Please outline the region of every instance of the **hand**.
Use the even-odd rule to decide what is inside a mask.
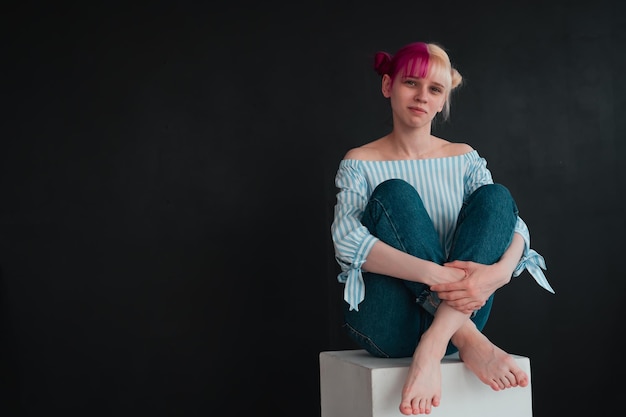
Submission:
[[[464,270],[465,276],[461,281],[431,285],[430,289],[436,292],[441,300],[446,302],[451,306],[460,311],[467,314],[479,309],[484,306],[488,298],[498,289],[510,281],[510,275],[503,271],[497,263],[492,265],[486,265],[468,261],[455,261],[444,264],[444,267],[460,269]]]

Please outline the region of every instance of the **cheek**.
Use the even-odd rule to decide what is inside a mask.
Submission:
[[[441,99],[439,104],[438,107],[438,111],[442,111],[445,105],[446,100],[444,99],[446,98],[442,99]]]

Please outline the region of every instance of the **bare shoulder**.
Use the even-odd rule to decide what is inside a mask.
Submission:
[[[381,150],[379,140],[377,140],[351,149],[345,154],[344,159],[359,160],[377,160],[381,159]]]
[[[471,152],[474,150],[470,145],[465,143],[461,143],[447,142],[441,149],[443,156],[449,157],[463,155]]]

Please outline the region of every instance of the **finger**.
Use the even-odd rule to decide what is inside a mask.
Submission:
[[[463,302],[465,303],[474,302],[477,300],[470,297],[468,297],[468,292],[464,289],[455,289],[447,291],[438,291],[437,294],[440,299],[444,299],[450,301]]]
[[[431,291],[440,292],[446,292],[462,290],[464,288],[461,284],[457,283],[443,283],[441,284],[436,284],[431,286],[430,289]]]
[[[461,269],[464,269],[468,267],[469,266],[469,262],[467,261],[453,260],[455,261],[452,261],[444,263],[444,266],[449,267],[453,267]]]
[[[461,299],[457,300],[445,300],[446,303],[452,307],[458,310],[462,311],[469,310],[473,309],[473,305],[469,304],[467,300],[465,299]]]
[[[448,301],[453,302],[458,301],[463,298],[463,294],[459,291],[437,291],[437,295],[439,299]]]
[[[446,300],[446,303],[457,310],[467,314],[471,313],[481,308],[480,303],[471,302],[465,299],[458,301],[450,301]]]

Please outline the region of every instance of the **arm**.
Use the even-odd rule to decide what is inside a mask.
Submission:
[[[381,241],[377,241],[372,247],[363,265],[363,269],[369,272],[382,274],[406,280],[423,283],[429,285],[456,282],[460,280],[464,275],[463,271],[454,267],[444,267],[433,262],[421,259],[401,251]]]
[[[468,261],[455,261],[444,264],[446,266],[463,269],[465,273],[465,278],[459,282],[433,285],[430,290],[438,292],[439,298],[458,310],[469,313],[482,307],[490,296],[498,289],[510,282],[512,275],[522,256],[524,249],[524,240],[520,234],[515,233],[510,245],[498,262],[491,265],[486,265]]]
[[[550,285],[542,270],[546,270],[546,266],[544,258],[531,248],[530,235],[529,229],[523,220],[518,216],[515,232],[516,239],[522,237],[522,251],[520,256],[514,251],[512,258],[516,260],[517,264],[512,274],[512,277],[518,277],[525,269],[534,278],[538,285],[550,292],[556,293]],[[486,160],[481,158],[473,162],[473,166],[468,169],[468,174],[465,181],[466,191],[468,195],[481,185],[487,182],[492,182],[491,175],[486,166]],[[505,284],[510,281],[510,277],[506,280]],[[510,262],[513,262],[511,258]]]
[[[456,261],[445,265],[464,269],[466,273],[465,279],[458,283],[431,286],[431,290],[436,291],[440,299],[444,300],[450,305],[466,313],[479,308],[483,306],[490,295],[504,285],[510,282],[511,278],[520,275],[524,269],[528,269],[529,272],[541,286],[549,291],[554,292],[540,269],[545,269],[545,263],[542,257],[530,248],[530,235],[527,227],[523,220],[518,216],[513,239],[510,245],[498,262],[492,265],[482,265],[477,263]],[[466,193],[468,195],[480,186],[486,183],[492,183],[491,175],[486,167],[486,162],[483,157],[474,160],[469,168],[465,179]]]
[[[342,271],[338,276],[338,281],[345,283],[344,298],[349,304],[351,310],[358,310],[358,304],[364,299],[365,293],[362,270],[432,285],[437,283],[457,281],[465,274],[461,270],[445,267],[407,254],[384,243],[372,235],[360,221],[371,191],[366,175],[358,161],[344,160],[340,165],[334,184],[339,189],[331,231],[335,252],[335,257]]]

